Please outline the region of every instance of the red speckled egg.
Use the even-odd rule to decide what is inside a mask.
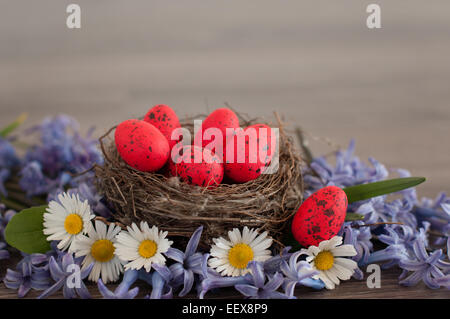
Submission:
[[[222,147],[225,147],[227,133],[226,132],[226,128],[239,128],[239,120],[236,114],[231,110],[227,108],[221,108],[214,111],[202,122],[202,128],[198,131],[196,136],[194,142],[196,146],[200,146],[195,141],[199,141],[200,137],[199,135],[203,136],[202,147],[205,147],[212,142],[216,138],[206,139],[204,137],[204,131],[210,128],[216,128],[220,130],[222,134],[223,138],[223,142]],[[215,153],[215,148],[211,150]]]
[[[317,246],[321,241],[330,239],[338,233],[344,222],[348,205],[347,196],[343,190],[335,186],[329,186],[319,190],[306,199],[302,204],[294,217],[292,224],[292,232],[295,239],[303,246],[308,247],[311,245]]]
[[[228,144],[224,152],[224,163],[225,175],[233,181],[237,183],[244,183],[255,179],[260,176],[266,167],[269,166],[274,150],[272,150],[272,142],[276,143],[276,138],[274,133],[270,127],[264,124],[256,124],[246,128],[243,133],[241,132],[236,135]],[[256,133],[256,141],[255,146],[251,145],[249,136],[245,136],[245,143],[240,143],[238,136],[241,134],[245,134],[249,129],[254,129]],[[239,163],[239,154],[245,154],[245,158],[244,162]],[[234,158],[231,154],[229,159],[226,154],[233,148],[234,143]],[[260,154],[263,150],[267,153],[263,161],[260,158]],[[250,155],[251,155],[255,158],[253,160]],[[264,128],[266,130],[260,130]]]
[[[172,140],[171,135],[173,130],[181,127],[178,117],[173,109],[166,105],[161,104],[153,107],[148,111],[143,120],[151,124],[157,128],[166,138],[169,144],[169,147],[172,148],[180,139]]]
[[[177,173],[176,162],[179,157],[183,155],[183,150],[184,146],[182,144],[178,143],[172,149],[168,160],[166,165],[169,176],[177,176]]]
[[[182,180],[190,184],[205,187],[210,187],[215,186],[221,183],[223,178],[223,165],[218,157],[209,150],[207,149],[203,149],[197,146],[192,146],[188,145],[183,147],[183,153],[181,156],[180,162],[175,164],[176,173]],[[199,163],[195,163],[195,156],[201,156],[203,151],[202,161]]]
[[[167,140],[159,130],[151,124],[137,119],[131,119],[123,122],[118,125],[115,131],[115,143],[118,151],[123,160],[129,165],[141,171],[150,172],[155,172],[164,166],[169,156],[169,145]]]

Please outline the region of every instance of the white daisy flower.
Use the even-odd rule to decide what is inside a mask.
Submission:
[[[223,276],[241,276],[251,271],[247,268],[249,261],[259,261],[263,262],[271,257],[271,253],[268,249],[271,245],[273,241],[268,235],[267,231],[258,236],[258,231],[255,229],[250,229],[245,226],[242,233],[236,228],[228,232],[229,241],[222,237],[213,239],[214,244],[211,248],[210,254],[213,258],[209,259],[208,263],[210,267],[215,268]]]
[[[339,257],[348,257],[355,256],[357,253],[355,249],[352,245],[342,245],[342,237],[336,236],[329,240],[325,240],[319,243],[319,246],[311,246],[307,249],[302,249],[301,253],[307,255],[306,261],[312,265],[314,269],[318,270],[320,273],[312,278],[317,279],[322,279],[327,289],[334,289],[335,285],[339,285],[340,280],[349,280],[357,267],[357,263],[351,259]]]
[[[123,272],[123,267],[122,263],[116,255],[114,244],[116,241],[116,235],[121,231],[120,227],[114,224],[110,224],[108,228],[103,222],[97,220],[95,223],[95,230],[93,226],[89,231],[87,236],[82,235],[74,241],[72,246],[75,253],[75,257],[80,257],[85,256],[82,262],[82,270],[83,270],[89,267],[91,263],[95,263],[89,275],[88,279],[97,282],[101,275],[103,283],[113,282],[119,279],[120,274]]]
[[[117,236],[117,241],[114,245],[116,249],[117,256],[122,260],[128,262],[125,266],[125,270],[132,269],[140,270],[143,266],[147,272],[149,272],[153,263],[164,265],[166,260],[162,253],[167,252],[173,242],[166,239],[168,232],[159,231],[155,225],[150,229],[147,222],[140,222],[140,230],[134,222],[131,227],[127,227],[128,232],[124,231],[120,232]]]
[[[87,201],[82,202],[78,195],[70,195],[66,193],[61,193],[58,197],[60,204],[56,201],[51,201],[44,215],[43,231],[45,235],[49,235],[47,238],[48,241],[59,241],[57,247],[61,250],[65,250],[70,247],[73,241],[89,231],[92,226],[90,220],[95,217]]]

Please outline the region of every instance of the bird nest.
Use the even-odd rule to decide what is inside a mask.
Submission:
[[[241,184],[224,183],[212,188],[204,188],[190,185],[181,181],[176,177],[167,177],[161,174],[138,171],[125,163],[118,154],[111,134],[116,127],[111,128],[99,141],[105,160],[103,165],[95,167],[98,190],[115,210],[114,220],[126,226],[134,222],[146,221],[151,225],[156,225],[161,229],[168,231],[170,236],[190,237],[197,227],[204,225],[202,244],[210,244],[213,238],[225,235],[231,228],[248,226],[268,231],[279,248],[283,246],[281,242],[284,232],[290,225],[289,221],[302,201],[303,197],[303,183],[301,171],[301,158],[294,148],[292,138],[285,133],[282,124],[277,115],[278,124],[274,126],[258,119],[248,120],[238,114],[242,128],[256,123],[265,123],[272,127],[279,127],[279,167],[275,173],[260,175],[257,179]],[[188,118],[180,125],[193,130],[193,118]],[[194,119],[201,119],[205,116],[198,116]]]

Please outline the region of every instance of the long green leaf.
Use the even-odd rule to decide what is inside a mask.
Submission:
[[[397,192],[402,190],[416,186],[422,183],[426,180],[424,177],[409,177],[405,178],[400,178],[377,182],[347,187],[343,189],[347,196],[349,204],[351,203],[367,199],[374,197]]]
[[[38,206],[22,210],[20,213],[13,216],[13,217],[8,224],[5,230],[5,239],[9,245],[25,253],[31,254],[34,253],[45,253],[51,249],[46,237],[43,232],[43,215],[47,207],[48,206]]]
[[[345,217],[345,221],[354,221],[363,220],[365,216],[364,215],[350,212],[347,212]]]
[[[6,127],[0,130],[0,137],[6,138],[5,137],[7,136],[12,132],[24,122],[25,122],[28,116],[27,113],[22,113],[17,119]]]

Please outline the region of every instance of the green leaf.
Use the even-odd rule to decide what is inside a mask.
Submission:
[[[424,177],[408,177],[406,178],[400,178],[377,182],[347,187],[343,189],[347,196],[349,204],[351,203],[367,199],[378,196],[392,193],[416,186],[422,183],[426,180]]]
[[[347,212],[345,217],[345,221],[355,221],[362,220],[364,219],[364,215],[350,212]]]
[[[25,122],[28,116],[27,113],[22,113],[16,120],[0,131],[0,137],[4,138],[5,137],[9,135],[12,132],[24,122]]]
[[[7,225],[5,232],[5,239],[9,245],[25,253],[31,254],[34,253],[45,253],[51,249],[50,244],[43,232],[43,224],[44,220],[43,215],[47,207],[46,205],[44,206],[39,206],[26,209],[15,215],[13,217]]]

